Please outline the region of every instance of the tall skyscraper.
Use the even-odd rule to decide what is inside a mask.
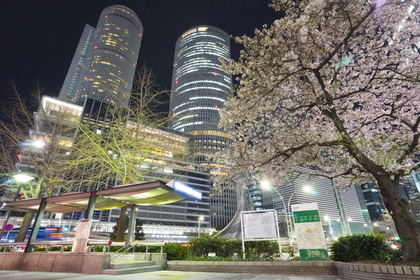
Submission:
[[[89,47],[90,47],[95,29],[91,25],[86,24],[84,30],[80,39],[75,53],[67,74],[58,98],[59,100],[69,102],[74,98],[77,90],[77,86],[81,80],[82,71],[86,64],[86,58],[88,54]]]
[[[232,142],[233,138],[217,126],[220,119],[219,112],[231,91],[232,85],[232,76],[221,69],[220,59],[226,61],[230,60],[230,48],[229,35],[221,29],[211,26],[197,26],[187,30],[178,38],[175,48],[172,82],[172,91],[170,105],[170,128],[188,133],[192,136],[192,151],[196,163],[213,166],[213,155],[223,150]],[[237,196],[235,190],[224,190],[221,194],[212,190],[213,195],[210,200],[211,227],[227,225],[235,215],[237,207]]]
[[[232,141],[232,137],[218,127],[219,119],[219,112],[231,91],[232,83],[231,75],[222,71],[220,59],[226,61],[230,60],[230,50],[229,35],[221,29],[211,26],[196,26],[183,33],[176,42],[173,69],[171,102],[170,103],[170,127],[175,130],[183,131],[192,135],[193,143],[193,152],[197,163],[208,164],[209,158],[205,155],[211,155],[224,149]]]
[[[83,104],[86,98],[117,105],[128,105],[138,57],[143,31],[143,26],[136,14],[130,9],[124,6],[119,5],[115,5],[105,8],[102,12],[88,50],[76,89],[76,93],[72,96],[72,102],[79,104]],[[72,64],[82,56],[77,55],[78,49],[74,58]],[[81,42],[85,38],[83,33]]]

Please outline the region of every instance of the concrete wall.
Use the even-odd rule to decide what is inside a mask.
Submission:
[[[236,261],[232,262],[226,261],[168,261],[168,270],[185,271],[205,272],[236,273],[250,273],[273,274],[305,275],[330,275],[337,274],[337,270],[333,261],[307,261],[303,262],[299,261],[293,262],[272,262],[268,261],[264,262],[258,262],[244,261],[246,262]]]
[[[342,279],[349,280],[382,279],[420,279],[420,271],[419,267],[400,266],[384,265],[357,264],[354,263],[335,262],[337,269],[338,274]]]
[[[0,253],[0,270],[10,270],[33,271],[59,272],[76,273],[101,274],[103,269],[108,269],[111,256],[109,255],[90,253],[90,254],[56,253],[37,253],[34,252],[30,253]]]

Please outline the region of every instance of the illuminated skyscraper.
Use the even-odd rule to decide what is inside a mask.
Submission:
[[[206,155],[211,155],[224,149],[232,140],[230,136],[218,127],[219,119],[219,112],[231,90],[232,84],[232,77],[221,69],[221,63],[219,59],[226,61],[230,60],[230,50],[229,35],[221,29],[211,26],[196,26],[183,33],[176,42],[173,70],[170,110],[171,121],[170,126],[173,130],[183,131],[192,135],[193,151],[197,163],[207,164],[209,159]]]
[[[74,98],[77,91],[77,86],[81,80],[82,71],[86,64],[86,59],[92,40],[95,29],[91,25],[86,24],[72,61],[58,98],[59,100],[64,101],[70,102]]]
[[[143,26],[136,14],[130,9],[124,6],[119,5],[115,5],[106,8],[102,12],[88,50],[76,89],[76,93],[72,97],[72,102],[79,104],[83,104],[86,98],[117,105],[128,105],[138,57],[143,30]],[[76,54],[74,59],[81,59]]]
[[[232,76],[221,69],[221,59],[227,62],[230,58],[230,48],[229,35],[221,29],[211,26],[198,26],[189,29],[180,36],[176,43],[173,68],[172,89],[170,108],[170,127],[175,130],[186,132],[192,136],[192,152],[195,158],[195,162],[204,165],[213,165],[212,155],[225,149],[232,142],[232,137],[218,127],[220,118],[219,112],[231,91],[232,83]],[[227,225],[235,215],[237,208],[237,200],[236,191],[228,189],[220,193],[215,192],[210,199],[210,215],[212,227]]]

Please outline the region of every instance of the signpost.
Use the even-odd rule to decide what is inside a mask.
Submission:
[[[241,211],[241,227],[242,239],[243,255],[245,259],[245,248],[244,241],[253,241],[274,240],[278,241],[280,255],[281,253],[281,247],[279,231],[278,225],[277,212],[273,209],[271,210],[249,211]]]
[[[300,257],[301,261],[309,261],[328,260],[327,248],[325,243],[325,239],[320,217],[317,203],[309,203],[305,204],[292,205],[293,218],[295,225]]]
[[[10,231],[14,228],[13,224],[7,224],[4,229],[4,231],[5,231],[7,232],[5,240],[5,242],[7,242],[8,236]],[[0,238],[1,240],[1,236]]]
[[[7,224],[5,227],[5,231],[9,232],[10,231],[14,228],[13,224]]]

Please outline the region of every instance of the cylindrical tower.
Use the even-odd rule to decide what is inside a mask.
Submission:
[[[106,8],[102,12],[95,31],[87,56],[87,63],[82,72],[82,77],[78,87],[74,102],[82,104],[87,97],[96,100],[117,105],[128,105],[138,57],[143,31],[143,26],[136,14],[130,9],[124,6],[119,5],[115,5]]]
[[[174,59],[170,108],[170,127],[175,130],[184,131],[192,135],[193,143],[193,150],[197,163],[208,163],[209,158],[207,156],[223,150],[232,140],[230,136],[218,127],[219,119],[219,112],[231,91],[232,83],[232,76],[221,69],[220,59],[227,61],[230,59],[230,50],[229,35],[221,29],[211,26],[198,26],[189,29],[180,36],[176,43]]]

